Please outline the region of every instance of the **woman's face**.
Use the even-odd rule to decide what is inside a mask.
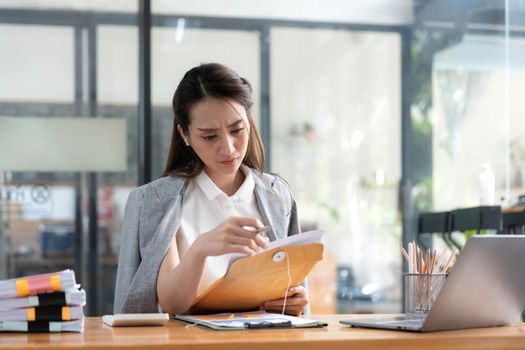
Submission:
[[[190,108],[190,124],[188,128],[188,134],[183,136],[203,162],[205,171],[211,177],[235,175],[243,161],[247,150],[249,138],[249,125],[246,112],[243,106],[233,100],[224,100],[208,97]]]

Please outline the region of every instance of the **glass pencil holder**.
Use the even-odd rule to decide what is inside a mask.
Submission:
[[[404,309],[406,314],[413,314],[424,315],[429,313],[437,297],[447,278],[447,273],[405,273],[404,276],[405,289],[404,304]]]

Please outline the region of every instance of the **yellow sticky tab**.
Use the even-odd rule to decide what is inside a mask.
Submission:
[[[68,307],[62,307],[62,320],[65,321],[69,321],[71,319],[70,316],[70,308]]]
[[[52,291],[60,291],[60,276],[58,275],[52,275],[50,276],[51,284]]]
[[[35,308],[28,308],[27,311],[27,321],[35,321]]]
[[[17,293],[18,297],[25,297],[30,295],[28,279],[17,279],[16,281],[16,285]]]

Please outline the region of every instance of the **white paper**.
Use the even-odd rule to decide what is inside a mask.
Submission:
[[[286,247],[296,246],[303,245],[307,244],[320,243],[324,230],[314,230],[290,236],[270,242],[266,249],[261,248],[257,254],[260,254],[272,249]],[[239,259],[246,257],[247,256],[243,254],[238,253],[232,254],[229,261],[228,268],[232,265],[232,263]]]
[[[48,322],[48,332],[83,332],[84,328],[84,318],[78,320],[62,322]],[[28,321],[0,321],[0,332],[28,332]]]
[[[17,308],[19,309],[4,310],[0,311],[0,321],[27,321],[28,315],[27,308]],[[70,306],[69,308],[70,316],[71,320],[76,320],[83,319],[84,315],[82,306]],[[55,306],[54,309],[59,310],[63,307],[60,306]]]
[[[60,290],[63,291],[76,286],[74,270],[67,269],[62,271],[44,274],[34,275],[25,276],[17,278],[5,280],[0,280],[0,299],[19,297],[18,292],[16,285],[17,279],[24,279],[24,278],[29,280],[37,278],[44,278],[53,275],[58,274],[60,277]]]
[[[36,307],[40,306],[39,303],[40,303],[38,295],[37,296],[21,297],[23,298],[17,297],[5,299],[0,299],[0,310],[8,310],[16,308]],[[65,291],[66,305],[78,305],[82,306],[86,304],[86,296],[84,290],[79,290],[75,288],[69,288]]]

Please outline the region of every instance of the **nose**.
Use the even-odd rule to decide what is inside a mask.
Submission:
[[[221,155],[228,156],[232,155],[235,151],[234,140],[231,136],[228,135],[222,139],[220,150]]]

